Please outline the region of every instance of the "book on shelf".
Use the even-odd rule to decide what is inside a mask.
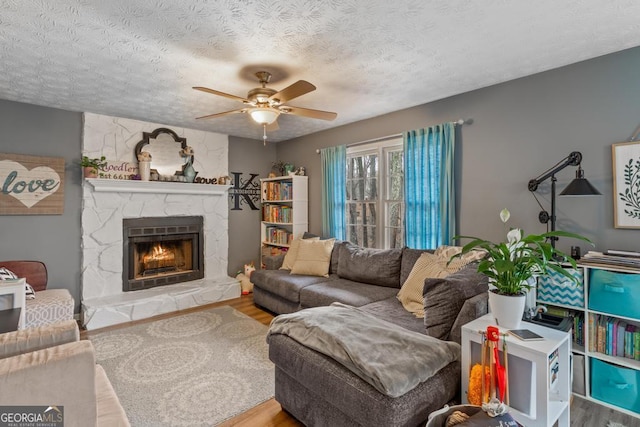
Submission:
[[[580,259],[580,264],[609,267],[613,266],[631,270],[640,270],[640,257],[613,255],[606,254],[601,252],[589,251]]]
[[[624,343],[625,341],[625,332],[627,325],[625,321],[620,321],[617,328],[616,332],[617,338],[617,343],[616,356],[620,357],[624,357],[624,353],[625,347]]]
[[[594,352],[596,351],[597,339],[597,315],[593,314],[589,314],[589,351]]]
[[[617,250],[608,250],[604,253],[605,255],[614,256],[631,257],[640,258],[640,252],[633,251]]]

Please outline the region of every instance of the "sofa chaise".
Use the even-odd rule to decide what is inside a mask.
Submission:
[[[307,308],[327,306],[336,302],[356,307],[364,313],[390,323],[390,328],[399,326],[415,334],[428,335],[439,339],[460,343],[460,326],[487,313],[487,277],[476,273],[476,264],[469,264],[458,271],[445,277],[425,279],[422,291],[424,314],[421,318],[406,310],[397,295],[423,253],[428,252],[409,248],[382,250],[360,248],[347,242],[336,242],[332,251],[328,277],[289,274],[289,270],[256,270],[252,276],[255,304],[277,314],[294,313]],[[449,363],[432,376],[401,396],[393,397],[386,395],[331,357],[304,345],[285,334],[271,333],[269,337],[269,356],[276,366],[275,375],[275,398],[285,410],[308,426],[416,426],[425,421],[430,413],[459,398],[461,368],[459,359]],[[282,260],[270,260],[270,268],[276,268]]]

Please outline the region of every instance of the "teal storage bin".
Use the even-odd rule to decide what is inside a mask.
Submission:
[[[590,269],[589,282],[589,299],[588,303],[589,309],[606,313],[638,319],[640,319],[640,274],[624,273],[595,269]]]
[[[626,368],[608,363],[591,357],[591,396],[594,398],[610,404],[624,408],[640,414],[640,397],[638,391],[638,387],[640,376],[640,372],[633,369]]]

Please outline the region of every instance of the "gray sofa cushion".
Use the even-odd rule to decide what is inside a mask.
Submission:
[[[488,313],[488,292],[483,292],[465,301],[463,306],[452,327],[448,339],[450,341],[454,341],[461,345],[461,330],[462,326]]]
[[[340,246],[339,250],[338,277],[346,279],[376,285],[396,288],[400,288],[400,273],[402,254],[402,249],[380,249],[362,248],[349,244]]]
[[[428,335],[444,340],[448,339],[452,327],[463,305],[467,299],[488,291],[488,278],[484,275],[477,273],[477,263],[471,263],[459,271],[444,278],[426,278],[424,286],[424,304],[425,312],[424,321],[426,329]]]
[[[400,285],[404,284],[412,270],[416,262],[422,253],[426,252],[433,253],[435,250],[427,250],[415,249],[404,247],[403,249],[402,256],[400,276]]]
[[[398,291],[393,288],[379,286],[342,279],[335,275],[331,275],[330,280],[322,283],[310,285],[305,287],[300,290],[300,304],[304,308],[323,306],[327,306],[334,302],[339,302],[357,307],[394,296]]]
[[[307,286],[327,281],[330,279],[324,277],[300,275],[291,275],[289,270],[257,270],[252,273],[251,279],[254,284],[254,288],[258,286],[269,291],[271,293],[282,297],[291,302],[300,302],[299,294],[301,289]]]
[[[392,297],[365,305],[360,309],[374,315],[383,320],[393,323],[411,331],[426,334],[424,320],[414,316],[406,310],[396,296],[392,296]]]
[[[338,272],[339,259],[340,249],[341,246],[347,246],[352,244],[346,241],[336,240],[332,251],[330,265],[329,270],[329,274],[337,274]]]

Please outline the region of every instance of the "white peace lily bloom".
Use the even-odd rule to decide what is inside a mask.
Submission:
[[[500,217],[503,223],[505,223],[509,220],[510,216],[510,212],[508,209],[504,208],[501,212],[500,210]]]
[[[513,228],[515,229],[510,230],[507,235],[507,239],[510,246],[512,246],[518,243],[522,238],[522,230],[518,228]]]

